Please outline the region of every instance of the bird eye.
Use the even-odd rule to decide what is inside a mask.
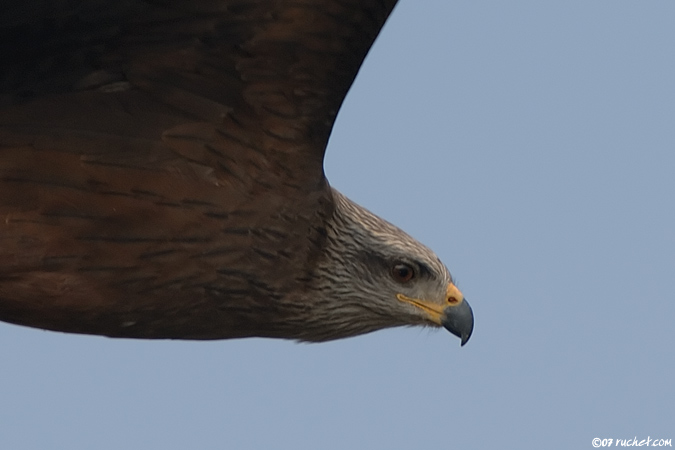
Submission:
[[[394,280],[400,283],[406,283],[410,281],[414,277],[415,273],[413,268],[409,265],[401,262],[395,264],[392,268],[392,276]]]

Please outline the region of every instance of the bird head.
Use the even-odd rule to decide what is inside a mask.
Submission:
[[[328,236],[321,268],[322,273],[317,278],[324,280],[323,288],[326,305],[334,314],[341,313],[338,328],[348,335],[364,333],[385,327],[415,325],[438,327],[442,326],[461,339],[462,346],[468,341],[473,329],[473,314],[471,308],[461,292],[456,286],[448,269],[432,251],[398,228],[351,201],[333,189],[336,208],[328,230]]]

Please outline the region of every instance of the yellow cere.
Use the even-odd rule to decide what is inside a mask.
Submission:
[[[417,299],[408,297],[402,294],[397,294],[397,298],[401,301],[409,303],[426,312],[430,320],[439,325],[441,325],[441,319],[444,309],[448,306],[456,306],[462,303],[464,296],[454,284],[450,283],[447,288],[446,293],[446,304],[440,304],[422,299]]]
[[[447,288],[446,295],[447,302],[451,305],[455,306],[459,304],[463,301],[464,297],[460,290],[452,283],[449,283]]]

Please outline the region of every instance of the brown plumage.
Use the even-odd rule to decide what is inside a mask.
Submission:
[[[444,325],[465,342],[472,331],[472,313],[444,267],[431,251],[330,188],[322,172],[323,155],[336,114],[367,52],[395,4],[395,0],[161,0],[9,0],[0,5],[0,320],[52,330],[123,337],[205,339],[253,336],[281,337],[316,341],[344,337],[397,325]],[[400,277],[406,266],[412,271],[411,281]]]

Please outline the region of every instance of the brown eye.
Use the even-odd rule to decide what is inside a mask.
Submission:
[[[410,265],[403,263],[396,263],[392,268],[392,276],[394,280],[400,283],[405,283],[411,280],[414,276],[414,269]]]

